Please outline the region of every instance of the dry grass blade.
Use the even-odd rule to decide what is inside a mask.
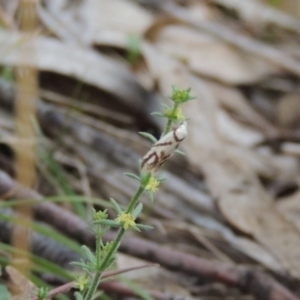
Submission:
[[[21,140],[32,140],[34,143],[26,143],[21,147],[16,145],[15,149],[16,157],[16,176],[18,181],[25,186],[32,187],[35,179],[35,134],[32,122],[35,117],[36,102],[37,96],[37,73],[35,69],[31,67],[25,67],[18,64],[16,72],[17,87],[16,100],[16,113],[17,137]],[[21,272],[27,276],[30,272],[30,260],[29,256],[31,240],[31,235],[28,229],[16,224],[13,231],[12,243],[16,248],[24,251],[24,257],[15,256],[12,262],[14,266],[18,266]],[[37,22],[36,15],[36,1],[21,1],[18,8],[20,11],[20,29],[30,35],[34,31]],[[16,211],[21,217],[30,222],[32,217],[32,209],[31,205],[16,207]],[[36,59],[33,48],[31,48],[31,58]]]

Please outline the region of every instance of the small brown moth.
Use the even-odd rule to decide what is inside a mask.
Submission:
[[[179,127],[164,135],[161,139],[157,141],[143,158],[141,164],[141,168],[143,172],[149,172],[153,173],[157,171],[176,149],[182,140],[186,137],[187,133],[187,125],[184,121]]]

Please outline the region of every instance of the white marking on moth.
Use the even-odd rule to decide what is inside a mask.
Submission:
[[[152,147],[142,159],[141,167],[143,172],[150,172],[152,173],[157,171],[167,159],[171,156],[174,151],[179,145],[182,140],[187,136],[187,125],[184,121],[178,128],[173,130],[165,135],[152,146]]]

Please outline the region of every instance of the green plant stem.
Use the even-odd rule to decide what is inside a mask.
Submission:
[[[114,255],[118,248],[121,240],[125,232],[125,228],[120,228],[118,232],[117,236],[112,245],[104,260],[100,266],[98,272],[96,272],[92,279],[92,282],[87,294],[84,300],[92,300],[92,298],[96,291],[100,283],[103,272],[106,268],[112,256]],[[140,185],[137,191],[133,197],[132,198],[126,210],[126,213],[131,213],[140,197],[144,191],[147,184],[152,174],[148,174],[143,185]],[[97,239],[99,238],[97,235]]]
[[[101,278],[103,272],[96,272],[93,277],[92,282],[87,294],[86,295],[84,299],[85,300],[92,300],[92,298],[96,291],[100,282]]]
[[[114,255],[118,248],[121,240],[125,232],[125,230],[124,228],[120,228],[112,246],[106,256],[100,268],[101,272],[103,272],[107,267],[107,265],[113,255]]]
[[[87,294],[84,300],[92,300],[92,298],[96,291],[100,283],[102,274],[106,268],[106,266],[116,251],[125,232],[125,228],[120,228],[117,235],[116,239],[114,241],[110,250],[107,254],[99,269],[94,275],[92,279],[92,282]]]
[[[170,130],[171,128],[171,126],[173,122],[171,118],[169,118],[166,125],[165,129],[162,135],[162,136],[166,135]],[[179,104],[175,103],[172,110],[171,115],[172,116],[173,116],[178,108]]]
[[[101,239],[100,226],[98,225],[96,225],[96,261],[97,269],[100,265],[101,257]]]
[[[132,198],[125,212],[127,213],[131,213],[138,200],[144,191],[145,189],[141,184],[140,186],[136,193]],[[147,179],[147,183],[148,181],[150,179]]]

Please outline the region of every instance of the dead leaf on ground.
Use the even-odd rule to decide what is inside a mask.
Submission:
[[[200,32],[189,27],[181,25],[172,25],[162,29],[155,42],[157,48],[164,53],[179,60],[187,63],[191,71],[229,84],[247,84],[257,82],[269,75],[279,73],[279,69],[275,66],[259,57],[255,57],[216,38],[204,32]]]

